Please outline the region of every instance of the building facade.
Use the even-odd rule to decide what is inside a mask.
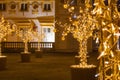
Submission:
[[[55,24],[55,20],[65,21],[68,16],[68,15],[67,11],[63,8],[63,4],[62,1],[64,0],[15,0],[17,1],[11,0],[0,0],[0,16],[4,16],[6,20],[7,20],[11,23],[16,25],[18,29],[25,28],[31,26],[31,21],[34,25],[33,26],[35,27],[40,35],[43,35],[44,33],[44,37],[41,42],[53,42],[54,44],[54,51],[57,52],[78,52],[79,50],[79,45],[76,39],[75,40],[71,34],[68,34],[68,35],[64,41],[61,40],[62,34],[63,29],[56,25]],[[16,36],[16,34],[13,34],[6,37],[6,39],[7,42],[20,42],[22,41],[20,37]],[[91,52],[93,47],[92,46],[92,40],[91,37],[88,41],[88,51]],[[37,42],[37,40],[35,39],[31,41],[33,42]],[[54,32],[54,28],[56,28],[56,33]]]
[[[5,17],[6,21],[7,20],[11,23],[16,25],[18,29],[19,28],[23,28],[31,26],[33,23],[35,25],[33,25],[36,29],[37,28],[38,33],[40,33],[40,35],[44,34],[45,36],[42,41],[45,42],[53,42],[55,41],[54,37],[55,35],[53,31],[54,27],[53,26],[55,22],[54,20],[55,18],[55,0],[15,0],[17,1],[11,0],[0,0],[0,15]],[[16,35],[12,35],[12,36],[7,37],[7,41],[21,41],[21,39],[20,38],[15,36]]]

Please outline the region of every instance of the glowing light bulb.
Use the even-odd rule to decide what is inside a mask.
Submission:
[[[109,64],[109,62],[107,61],[105,61],[105,64]]]
[[[63,6],[66,10],[67,9],[69,5],[68,4],[64,4]]]
[[[97,14],[102,14],[103,12],[101,7],[100,7],[97,12],[99,13]]]
[[[96,43],[99,43],[99,38],[97,38],[96,41]]]
[[[72,6],[71,9],[72,10],[76,9]]]
[[[106,23],[104,22],[101,23],[104,25],[106,25]]]
[[[111,56],[114,57],[114,55],[113,51],[110,51]]]
[[[102,52],[101,52],[100,56],[96,59],[99,59],[106,54],[105,53],[104,51]]]
[[[65,39],[65,37],[60,38],[64,41]]]

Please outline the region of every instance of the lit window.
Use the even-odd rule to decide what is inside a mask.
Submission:
[[[4,3],[0,3],[0,11],[5,11],[6,9],[6,4]]]

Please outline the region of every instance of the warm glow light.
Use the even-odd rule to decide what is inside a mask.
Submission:
[[[60,38],[64,41],[65,39],[65,37]]]
[[[104,22],[101,23],[104,25],[106,25],[106,23]]]
[[[14,32],[15,28],[14,29],[15,25],[10,25],[10,23],[3,18],[5,17],[2,17],[0,23],[0,44],[2,40],[5,40],[5,38],[8,34],[12,34],[10,33]],[[0,46],[0,56],[2,56],[1,49],[1,43]]]
[[[69,5],[68,4],[64,4],[63,6],[66,10],[67,9]]]
[[[120,72],[116,66],[118,66],[120,71],[120,65],[119,67],[120,60],[119,56],[120,52],[118,51],[116,52],[117,48],[118,49],[117,47],[119,43],[119,36],[120,34],[119,29],[118,25],[119,26],[117,21],[120,15],[120,14],[117,9],[118,8],[116,3],[118,3],[117,1],[119,0],[94,0],[95,3],[94,4],[95,6],[92,12],[93,13],[95,17],[97,22],[99,23],[95,24],[99,26],[100,35],[97,35],[98,39],[99,37],[100,44],[99,48],[100,56],[98,58],[100,61],[99,71],[99,75],[98,79],[101,80],[119,80],[120,76]]]
[[[71,9],[72,10],[76,9],[72,6]]]
[[[109,62],[107,61],[105,61],[105,64],[109,64]]]
[[[99,43],[99,38],[97,38],[96,41],[96,43]]]
[[[100,59],[101,57],[105,55],[105,52],[101,52],[100,56],[96,59]]]
[[[62,35],[62,38],[60,39],[65,40],[65,35],[66,37],[68,33],[72,33],[73,37],[79,42],[79,49],[80,47],[79,51],[79,55],[77,55],[81,58],[80,59],[79,67],[83,68],[87,68],[87,67],[89,68],[94,66],[92,66],[87,64],[87,39],[92,36],[93,31],[96,27],[95,25],[95,21],[96,21],[91,14],[91,5],[89,0],[86,0],[85,2],[86,4],[84,8],[81,8],[84,6],[80,6],[77,10],[77,8],[76,6],[72,6],[68,4],[67,3],[65,7],[64,6],[65,10],[67,8],[70,15],[68,18],[69,18],[69,19],[68,23],[64,23],[64,21],[62,25],[62,22],[58,22],[57,24],[61,27],[64,28]],[[80,12],[78,13],[76,13],[76,11]],[[70,6],[68,7],[67,5],[68,5]]]
[[[21,30],[19,29],[16,30],[16,35],[20,37],[22,39],[25,44],[24,47],[25,45],[24,49],[24,53],[28,53],[28,42],[32,40],[34,37],[31,37],[34,35],[33,31],[34,33],[33,26],[28,27],[27,25],[26,27]],[[31,23],[31,25],[32,25],[32,24]]]
[[[103,12],[101,6],[97,11],[98,14],[102,14]]]
[[[118,21],[117,21],[120,16],[120,12],[119,14],[117,7],[118,8],[117,4],[116,4],[118,0],[94,0],[94,4],[93,2],[94,8],[90,9],[90,4],[89,4],[91,0],[85,0],[85,6],[83,10],[81,6],[79,6],[79,14],[82,14],[78,16],[75,16],[74,21],[72,16],[72,18],[69,18],[71,24],[69,25],[70,24],[65,25],[61,25],[62,27],[64,26],[65,28],[63,32],[65,33],[61,36],[67,36],[64,34],[72,33],[74,38],[75,38],[79,41],[80,45],[80,52],[79,50],[80,61],[81,63],[74,67],[81,67],[85,68],[87,65],[87,54],[86,56],[87,51],[86,44],[87,44],[87,40],[91,35],[92,34],[94,29],[99,32],[95,32],[95,36],[97,44],[100,40],[99,46],[100,45],[98,50],[100,54],[98,57],[99,61],[100,59],[99,74],[98,79],[101,80],[119,80],[120,78],[120,60],[119,55],[120,57],[120,52],[116,52],[117,47],[119,42],[120,30],[118,23]],[[73,9],[67,8],[69,12],[73,14],[76,9],[76,7],[74,7],[75,9]],[[94,25],[95,27],[92,26]],[[117,65],[118,67],[116,67]],[[118,69],[119,68],[119,71]]]
[[[110,51],[112,57],[114,57],[114,55],[113,51]]]

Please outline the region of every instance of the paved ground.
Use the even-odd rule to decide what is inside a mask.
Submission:
[[[19,62],[21,61],[20,57],[20,53],[5,53],[7,54],[3,54],[7,56],[7,70],[0,71],[0,80],[71,80],[70,67],[70,65],[75,64],[74,56],[76,55],[72,54],[68,54],[52,53],[47,53],[43,54],[43,57],[41,58],[36,58],[34,54],[31,55],[31,62],[29,63],[23,63]],[[88,62],[95,64],[96,64],[96,53],[92,53],[91,58],[89,58],[90,61]]]

